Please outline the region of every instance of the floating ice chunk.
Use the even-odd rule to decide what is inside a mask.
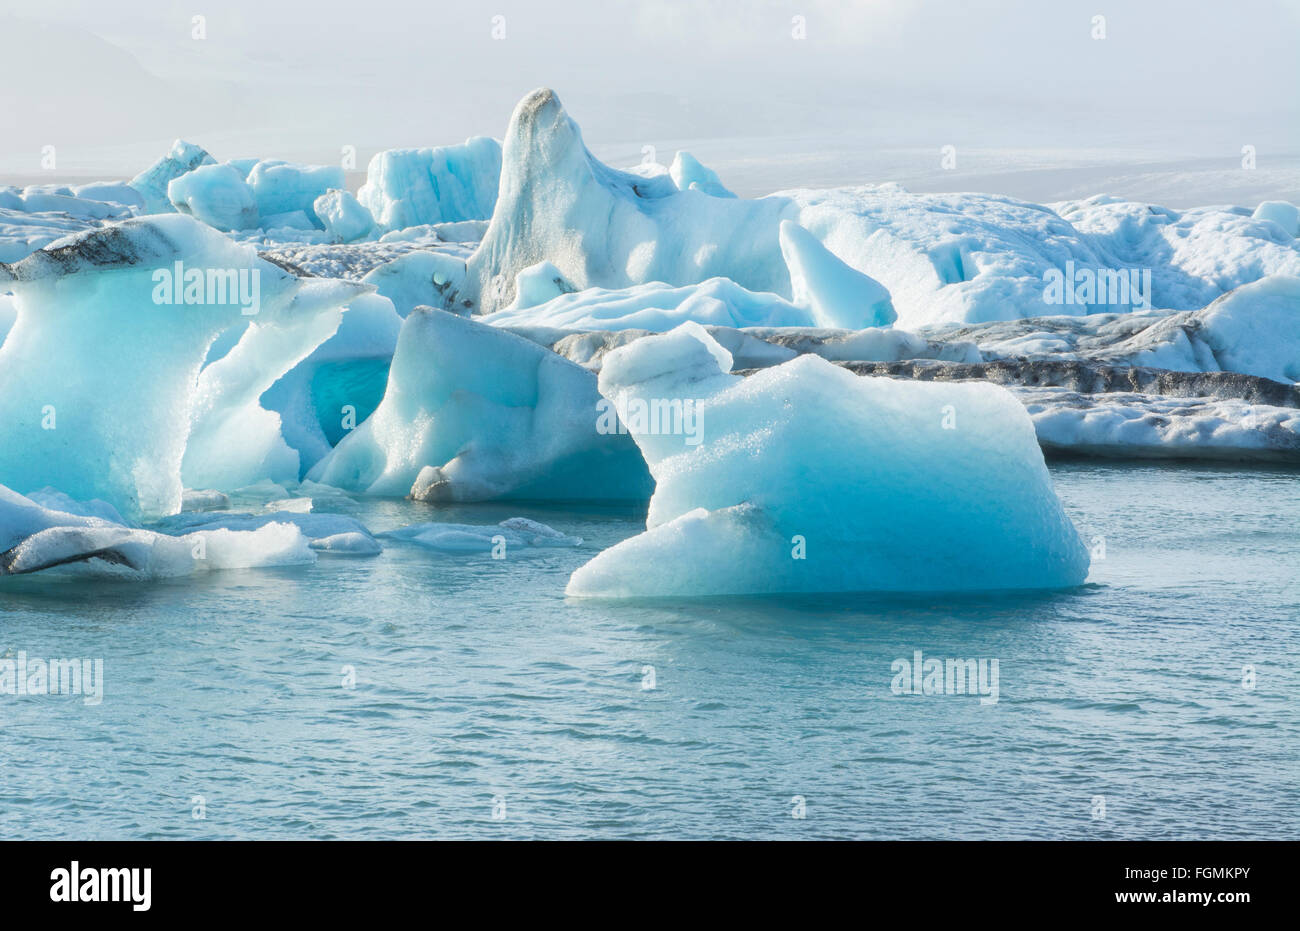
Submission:
[[[921,591],[1065,587],[1084,581],[1089,556],[1055,495],[1025,409],[1005,389],[985,383],[933,384],[858,377],[816,356],[804,356],[742,379],[728,374],[729,355],[700,328],[687,325],[669,334],[644,338],[607,355],[600,377],[601,392],[633,403],[676,402],[696,418],[695,444],[691,432],[625,417],[657,481],[645,533],[608,549],[573,574],[567,589],[569,595],[612,597],[671,596],[809,591]]]
[[[79,500],[103,498],[128,518],[176,512],[182,504],[181,464],[193,415],[221,418],[222,410],[243,409],[268,385],[333,331],[316,319],[338,320],[341,305],[364,288],[354,283],[300,280],[192,218],[172,215],[129,220],[62,240],[12,266],[0,266],[0,278],[11,277],[19,319],[0,347],[0,423],[5,423],[6,441],[0,445],[0,482],[24,490],[52,485]],[[249,321],[246,352],[251,372],[225,366],[224,398],[199,389],[199,371],[212,343],[222,331]],[[213,455],[254,453],[230,443],[213,445]],[[76,377],[56,375],[62,368]],[[240,446],[251,437],[239,433]]]
[[[475,136],[461,145],[431,148],[399,149],[380,152],[371,159],[367,169],[367,181],[358,191],[358,201],[369,210],[377,224],[387,230],[399,230],[416,225],[491,218],[496,200],[502,161],[501,146],[495,139]]]
[[[9,551],[25,539],[43,530],[60,526],[83,527],[97,527],[112,526],[113,522],[97,516],[66,512],[54,507],[48,507],[15,492],[6,486],[0,484],[0,554]]]
[[[1266,201],[1260,203],[1252,215],[1254,219],[1274,221],[1290,237],[1300,236],[1300,208],[1286,201]]]
[[[694,189],[715,197],[733,198],[737,196],[723,186],[718,175],[698,161],[690,152],[678,151],[669,170],[673,181],[680,190]]]
[[[0,577],[57,569],[67,572],[143,580],[181,576],[198,571],[302,564],[314,562],[315,557],[302,533],[292,524],[269,522],[245,533],[215,528],[177,536],[124,526],[104,519],[49,509],[0,485]]]
[[[466,267],[463,259],[441,252],[416,251],[397,258],[370,271],[362,280],[376,288],[379,294],[391,300],[397,311],[404,318],[414,307],[422,305],[435,306],[457,312],[467,312],[468,308],[448,306],[445,297],[461,286],[465,278]]]
[[[8,552],[0,553],[0,575],[17,575],[58,568],[79,574],[145,580],[178,577],[205,570],[256,568],[310,564],[316,557],[296,528],[283,524],[272,524],[255,531],[239,533],[221,530],[178,537],[122,527],[83,528],[79,527],[54,527],[31,536]]]
[[[196,218],[221,231],[253,229],[260,225],[259,215],[251,187],[246,183],[242,174],[229,164],[201,166],[174,179],[168,184],[167,195],[176,211]]]
[[[139,194],[144,203],[142,213],[151,214],[175,212],[168,195],[168,189],[171,181],[201,166],[215,164],[215,160],[201,147],[178,139],[174,142],[170,152],[128,182]]]
[[[340,242],[348,243],[363,239],[370,233],[374,226],[374,221],[369,210],[362,206],[352,193],[346,190],[330,190],[316,198],[313,207],[314,212],[329,233]]]
[[[915,335],[940,344],[975,343],[983,356],[990,360],[1028,360],[1059,365],[1070,362],[1117,367],[1135,366],[1190,373],[1227,371],[1290,383],[1296,381],[1295,359],[1300,358],[1300,297],[1295,276],[1269,276],[1226,293],[1204,309],[1193,311],[1090,315],[1082,317],[1053,316],[959,326],[923,327]]]
[[[311,541],[310,545],[313,550],[337,555],[358,556],[374,556],[382,552],[382,546],[371,536],[357,532],[348,532],[336,534]]]
[[[521,517],[506,519],[496,525],[472,525],[434,522],[416,524],[379,534],[381,537],[415,544],[431,549],[449,552],[484,552],[503,549],[506,556],[512,549],[527,548],[576,547],[582,544],[582,538],[565,534],[545,524]]]
[[[259,162],[248,172],[247,181],[253,191],[259,213],[266,218],[301,210],[313,224],[318,224],[313,207],[317,198],[332,189],[343,189],[345,185],[343,169],[338,166],[310,166],[275,160],[264,160]]]
[[[878,282],[844,263],[811,234],[792,221],[786,220],[780,224],[779,234],[781,250],[790,272],[793,304],[810,310],[814,325],[819,327],[856,329],[891,325],[897,318],[887,290]]]
[[[639,455],[627,435],[598,433],[600,399],[592,373],[513,333],[429,308],[419,308],[405,319],[393,358],[386,393],[380,406],[309,472],[309,479],[368,494],[396,496],[409,494],[424,467],[432,467],[419,488],[423,499],[464,501],[506,497],[548,499],[645,498],[650,483]]]

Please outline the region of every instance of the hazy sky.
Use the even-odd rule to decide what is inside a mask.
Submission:
[[[824,147],[987,146],[1021,150],[1129,149],[1187,156],[1233,155],[1247,142],[1266,151],[1300,153],[1300,55],[1300,0],[1088,0],[942,0],[457,0],[184,0],[131,0],[128,6],[96,0],[7,0],[0,20],[9,77],[0,91],[0,170],[10,176],[39,168],[41,146],[55,145],[62,173],[133,173],[179,135],[204,145],[220,159],[252,154],[334,162],[342,145],[356,145],[361,166],[376,148],[457,142],[472,134],[501,135],[514,102],[536,85],[554,86],[595,150],[728,139],[736,151],[802,152]],[[1105,40],[1092,38],[1096,15],[1105,16]],[[206,38],[194,38],[194,16],[203,16]],[[795,16],[803,17],[807,38],[794,39]],[[504,39],[493,38],[495,16],[504,17]]]

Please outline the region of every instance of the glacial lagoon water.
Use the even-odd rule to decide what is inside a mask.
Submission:
[[[344,507],[377,531],[431,519],[485,524],[522,514],[586,539],[579,549],[451,556],[393,543],[375,560],[323,556],[314,567],[212,573],[197,580],[144,584],[23,578],[0,583],[0,656],[104,659],[104,698],[0,695],[0,836],[7,838],[1296,838],[1300,824],[1300,478],[1295,472],[1221,467],[1054,463],[1055,486],[1085,538],[1105,544],[1085,587],[1055,594],[884,598],[866,595],[621,604],[565,600],[568,574],[598,550],[640,530],[643,511],[498,505],[444,507],[401,501],[351,502]],[[892,663],[922,650],[925,657],[998,659],[998,702],[967,695],[894,695]]]

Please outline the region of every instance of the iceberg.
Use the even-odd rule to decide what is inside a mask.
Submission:
[[[594,374],[518,335],[432,308],[417,308],[404,320],[393,357],[385,396],[373,414],[348,434],[307,474],[310,480],[372,495],[402,496],[415,493],[421,500],[472,501],[495,499],[645,499],[650,493],[650,479],[634,444],[625,434],[599,432],[600,399]]]
[[[25,213],[21,197],[14,208],[5,208],[4,199],[0,196],[0,262],[14,263],[57,240],[74,233],[96,228],[102,225],[100,221],[73,216],[66,213]]]
[[[791,277],[792,303],[810,311],[812,325],[819,327],[856,329],[890,326],[897,318],[888,290],[878,282],[844,263],[807,231],[791,220],[783,220],[779,228],[779,243]]]
[[[713,277],[729,277],[744,288],[789,296],[789,280],[778,249],[778,221],[793,209],[789,200],[778,198],[748,200],[712,196],[699,190],[680,190],[667,174],[652,177],[614,170],[596,159],[585,147],[580,132],[552,90],[542,88],[526,96],[513,112],[502,148],[500,190],[484,240],[469,261],[465,284],[447,295],[441,307],[469,306],[473,313],[490,313],[510,305],[519,272],[547,260],[576,288],[598,287],[616,289],[653,281],[677,285],[697,283]]]
[[[143,201],[142,214],[153,214],[175,212],[168,194],[170,182],[201,166],[216,164],[211,155],[199,146],[177,139],[167,154],[132,179],[128,184],[136,190]]]
[[[496,140],[486,137],[473,137],[462,145],[382,151],[373,157],[367,167],[367,180],[358,191],[357,200],[370,212],[376,224],[386,230],[399,230],[419,225],[472,220],[485,220],[493,215],[502,164],[502,148]]]
[[[18,319],[0,347],[0,421],[6,425],[6,442],[0,449],[0,482],[23,491],[53,485],[77,499],[102,498],[130,519],[179,511],[182,500],[181,466],[193,421],[243,425],[259,392],[331,334],[346,301],[368,289],[357,283],[300,279],[192,218],[173,214],[128,220],[61,240],[0,271],[14,293]],[[246,327],[239,353],[200,387],[200,372],[213,341],[232,327]],[[225,449],[214,443],[214,455],[255,456],[258,437],[236,432]]]
[[[1201,310],[1190,311],[1043,317],[972,325],[920,328],[917,333],[932,340],[973,342],[987,359],[1030,360],[1059,364],[1074,360],[1113,366],[1151,367],[1177,372],[1234,372],[1292,384],[1300,380],[1300,277],[1273,274],[1232,289]]]
[[[339,242],[348,243],[360,240],[369,235],[374,227],[374,221],[369,211],[362,205],[352,193],[346,190],[330,190],[316,198],[313,204],[314,214],[324,226],[326,231]]]
[[[600,392],[618,405],[656,480],[645,532],[605,550],[573,574],[566,590],[570,596],[617,598],[795,592],[882,591],[952,591],[1053,588],[1079,585],[1087,575],[1090,557],[1054,492],[1026,410],[1005,389],[987,384],[929,384],[859,377],[810,354],[743,378],[730,374],[731,355],[699,326],[688,322],[667,334],[646,337],[608,353],[599,376]],[[689,418],[695,430],[677,428]]]
[[[676,172],[618,171],[596,160],[583,144],[581,133],[551,90],[541,89],[528,95],[514,111],[503,142],[500,190],[492,220],[477,251],[469,259],[464,283],[444,293],[442,306],[486,315],[512,306],[520,273],[545,261],[576,289],[620,290],[657,281],[674,288],[723,277],[752,292],[769,292],[799,304],[788,263],[795,246],[818,242],[817,262],[803,262],[806,283],[819,279],[813,267],[856,270],[888,293],[896,319],[905,327],[1012,320],[1052,313],[1076,315],[1199,308],[1232,289],[1267,275],[1296,275],[1300,269],[1300,245],[1284,228],[1289,216],[1283,208],[1266,207],[1258,220],[1238,208],[1204,208],[1179,212],[1105,196],[1047,206],[985,194],[913,194],[892,183],[831,190],[791,190],[752,200],[723,196],[685,155],[675,161]],[[1054,295],[1051,284],[1067,275],[1112,282],[1135,277],[1139,287],[1072,290],[1070,301]],[[856,297],[840,304],[832,298],[844,274],[826,277],[820,309],[842,308],[861,313]],[[783,221],[809,232],[796,243],[779,235]],[[854,326],[852,318],[831,316],[839,325]]]
[[[263,160],[256,163],[248,173],[246,181],[253,193],[258,212],[268,218],[300,211],[305,215],[315,229],[321,226],[314,210],[315,201],[330,190],[346,188],[343,170],[340,166],[312,166],[290,163],[278,160]]]
[[[177,212],[194,217],[219,230],[226,231],[258,228],[260,224],[259,214],[252,189],[238,170],[227,164],[202,165],[172,180],[167,187],[168,199]]]
[[[1210,351],[1219,370],[1250,374],[1290,383],[1300,382],[1300,277],[1276,275],[1268,277],[1236,288],[1216,300],[1203,310],[1195,313],[1199,338]]]

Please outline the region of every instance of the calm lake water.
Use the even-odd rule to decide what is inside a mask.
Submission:
[[[1056,487],[1085,538],[1104,537],[1105,554],[1081,589],[1044,595],[883,598],[868,595],[623,604],[565,600],[567,576],[594,553],[642,529],[644,512],[499,505],[445,508],[396,500],[317,505],[357,515],[375,532],[429,519],[485,524],[523,514],[585,539],[580,549],[451,556],[391,542],[377,559],[322,557],[314,567],[223,572],[159,585],[25,578],[0,584],[0,655],[104,659],[105,694],[98,706],[74,696],[0,696],[0,836],[7,838],[1297,838],[1300,828],[1300,475],[1284,470],[1054,464]],[[999,660],[999,701],[967,695],[894,695],[892,662],[924,656]],[[343,687],[344,666],[355,669],[355,688]]]

